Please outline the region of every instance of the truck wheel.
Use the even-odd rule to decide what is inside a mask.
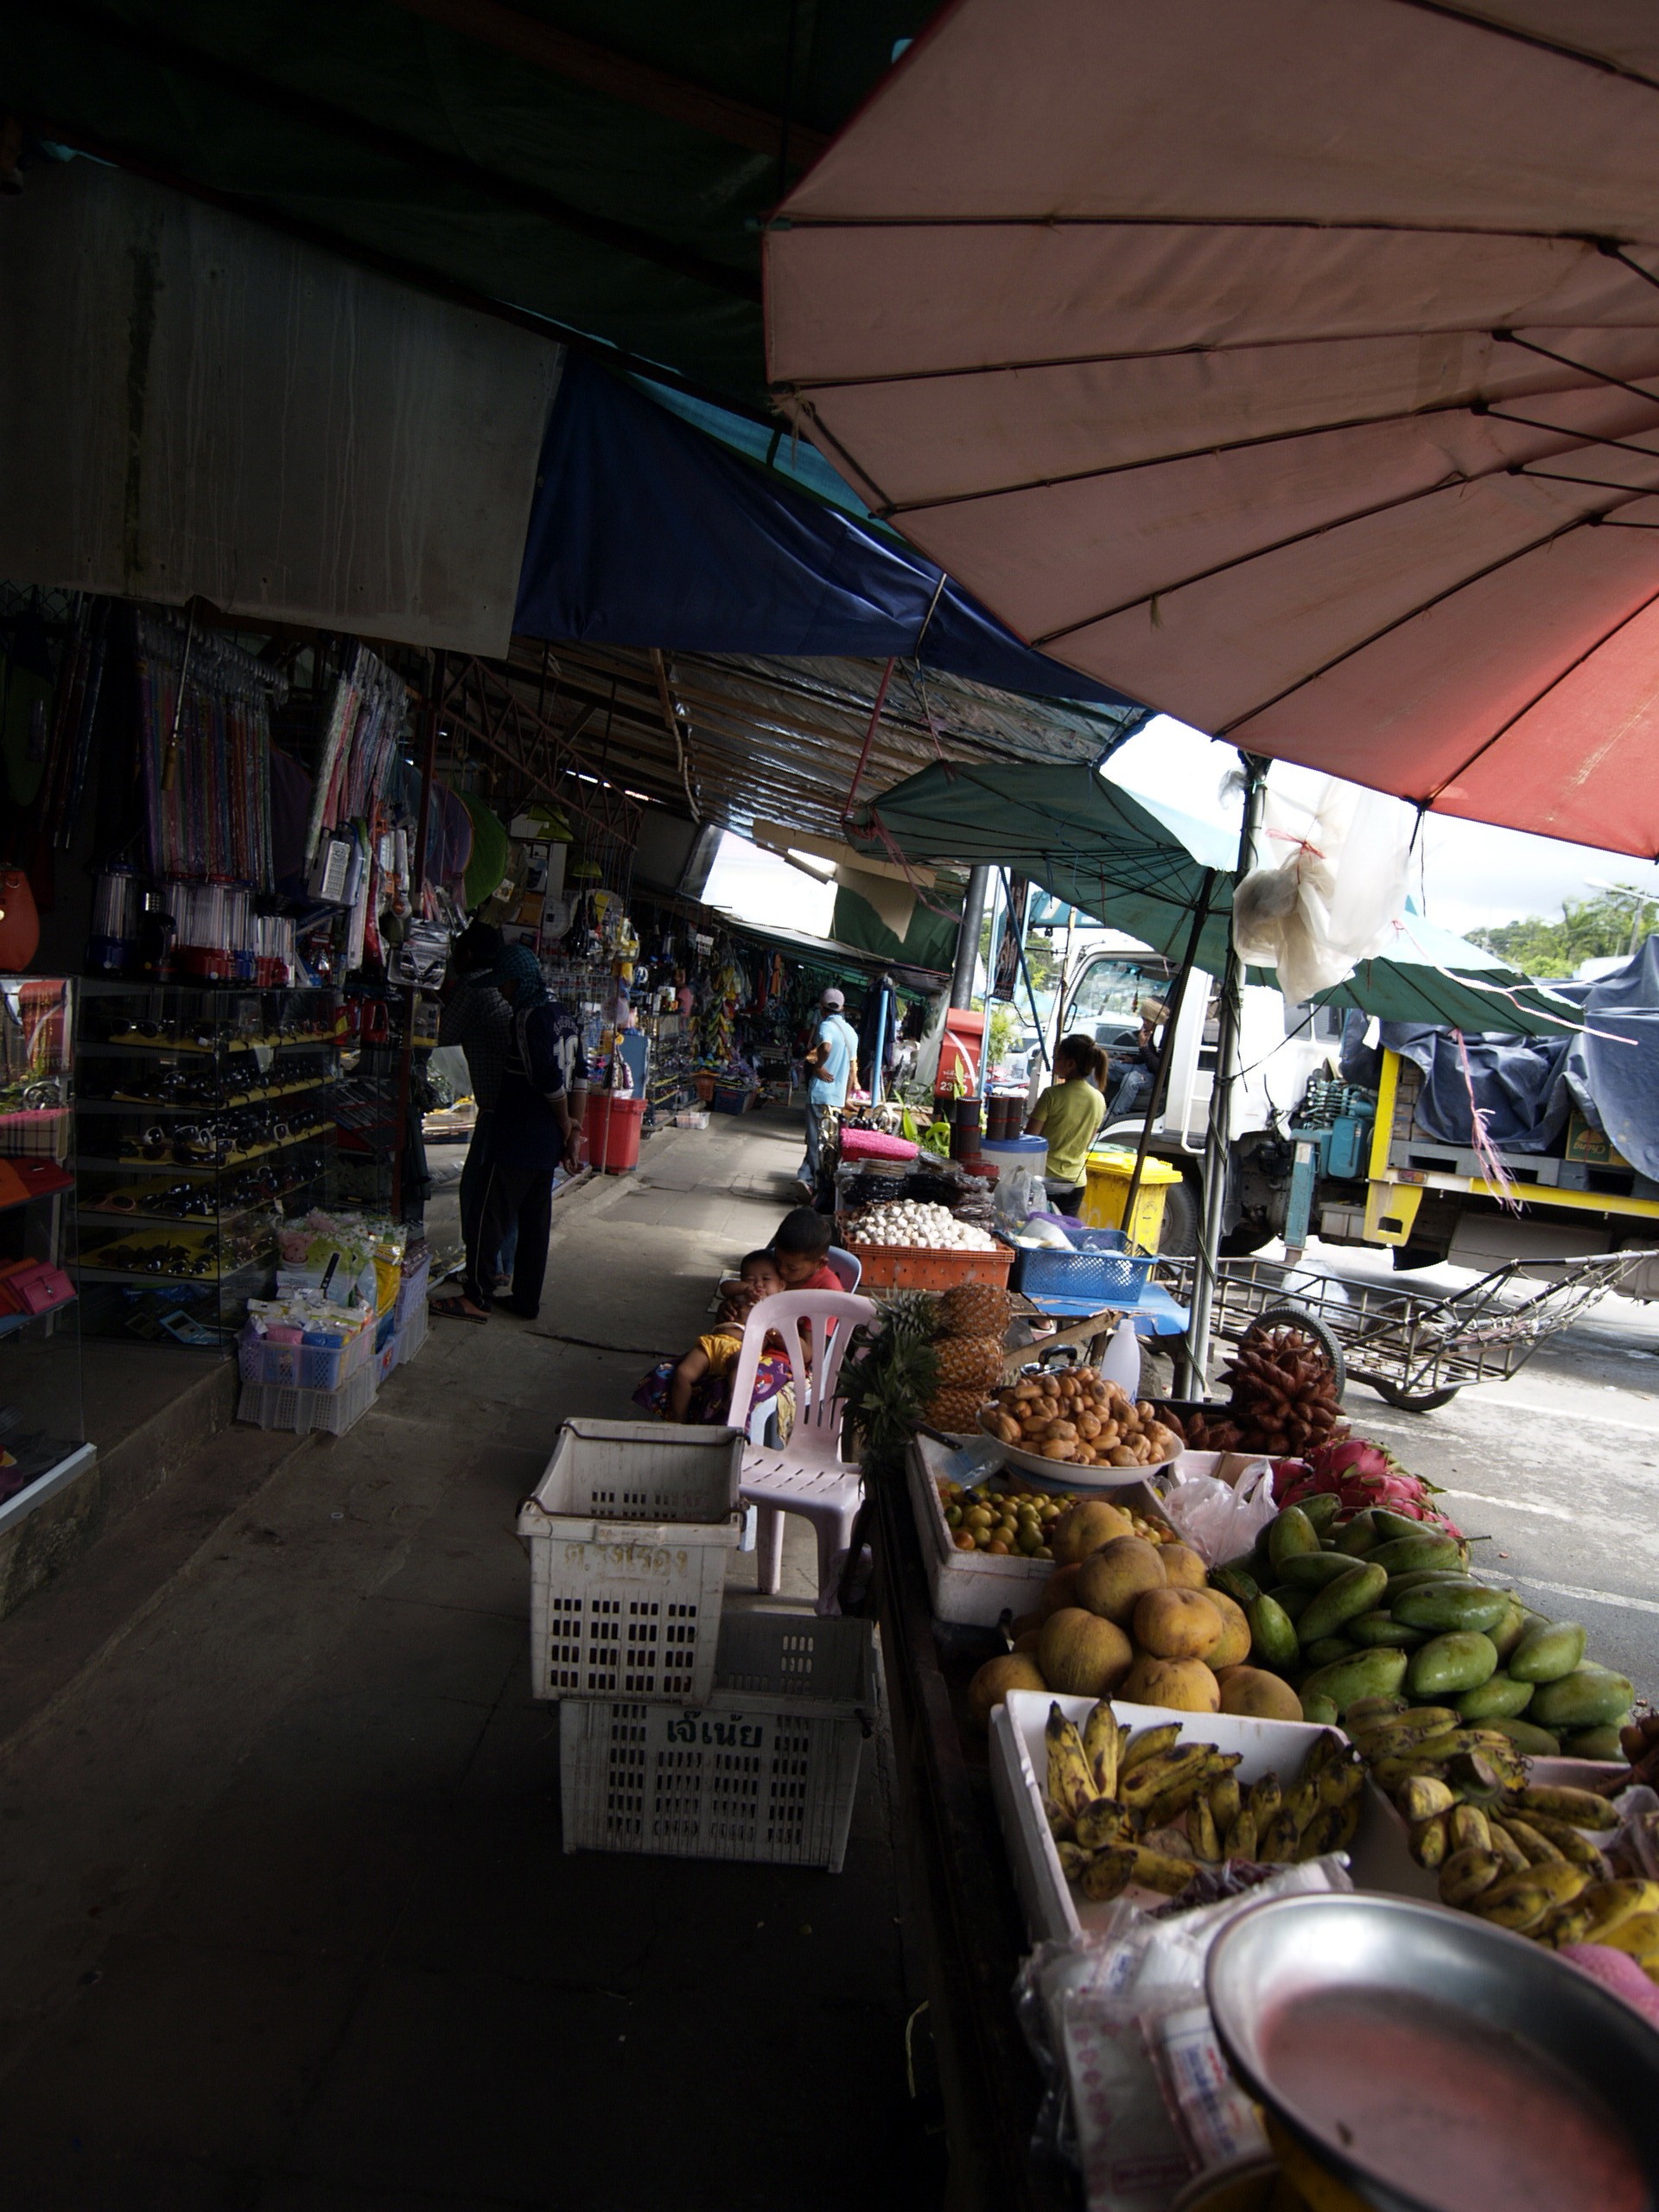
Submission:
[[[1200,1211],[1198,1196],[1193,1185],[1185,1179],[1181,1182],[1166,1185],[1164,1210],[1158,1246],[1159,1252],[1165,1256],[1182,1258],[1195,1255],[1199,1246]]]
[[[1245,1219],[1224,1234],[1220,1242],[1220,1255],[1224,1257],[1246,1257],[1256,1253],[1272,1241],[1276,1232],[1270,1224],[1258,1220]]]

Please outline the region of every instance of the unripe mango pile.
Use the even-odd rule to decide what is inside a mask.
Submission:
[[[1515,1592],[1470,1575],[1468,1541],[1450,1531],[1378,1506],[1344,1518],[1336,1493],[1319,1491],[1284,1509],[1262,1530],[1251,1554],[1212,1570],[1210,1580],[1241,1605],[1251,1626],[1251,1662],[1282,1675],[1296,1689],[1307,1719],[1335,1722],[1363,1700],[1382,1698],[1452,1709],[1458,1725],[1489,1726],[1524,1752],[1605,1759],[1620,1757],[1619,1728],[1630,1717],[1633,1687],[1628,1679],[1586,1658],[1586,1630],[1574,1622],[1553,1622],[1526,1606]]]

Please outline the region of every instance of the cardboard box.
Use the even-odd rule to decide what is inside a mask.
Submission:
[[[1575,1108],[1570,1115],[1564,1156],[1568,1160],[1590,1165],[1626,1167],[1630,1165],[1615,1149],[1605,1132],[1592,1128],[1580,1112]]]

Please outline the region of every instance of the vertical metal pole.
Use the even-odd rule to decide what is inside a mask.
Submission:
[[[977,865],[970,870],[965,888],[949,1001],[951,1010],[967,1009],[970,1007],[978,957],[978,942],[991,871],[988,865]]]
[[[1125,1239],[1129,1238],[1152,1132],[1166,1100],[1177,1027],[1210,908],[1217,872],[1209,869],[1203,879],[1186,947],[1173,991],[1167,994],[1164,1038],[1141,1131],[1134,1167],[1124,1204],[1122,1224]]]
[[[1205,1205],[1186,1345],[1189,1395],[1202,1398],[1207,1388],[1216,1268],[1224,1218],[1232,1115],[1232,1096],[1237,1073],[1243,968],[1230,927],[1221,988],[1217,1056],[1205,1154]],[[1241,754],[1247,781],[1235,885],[1250,870],[1261,816],[1264,776],[1262,763],[1253,756]]]
[[[1054,1049],[1050,1055],[1050,1067],[1057,1067],[1058,1047],[1063,1036],[1076,916],[1076,908],[1068,905],[1068,917],[1055,1006]]]

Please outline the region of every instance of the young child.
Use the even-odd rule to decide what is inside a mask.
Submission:
[[[826,1262],[831,1239],[831,1227],[828,1219],[810,1207],[801,1205],[787,1212],[774,1235],[771,1252],[784,1287],[791,1290],[819,1289],[839,1291],[843,1287],[841,1279]]]
[[[1055,1084],[1041,1093],[1026,1126],[1027,1135],[1044,1135],[1048,1141],[1046,1186],[1054,1210],[1067,1215],[1077,1215],[1085,1193],[1088,1152],[1107,1112],[1103,1090],[1107,1072],[1105,1055],[1091,1039],[1076,1032],[1062,1039],[1055,1051]]]
[[[729,1418],[730,1382],[741,1352],[747,1313],[760,1300],[779,1293],[786,1287],[772,1251],[764,1249],[750,1253],[741,1262],[737,1281],[727,1284],[715,1327],[703,1335],[681,1360],[660,1362],[634,1393],[635,1402],[673,1422],[725,1425]],[[769,1333],[757,1371],[753,1402],[772,1396],[790,1380],[790,1365],[779,1338]]]

